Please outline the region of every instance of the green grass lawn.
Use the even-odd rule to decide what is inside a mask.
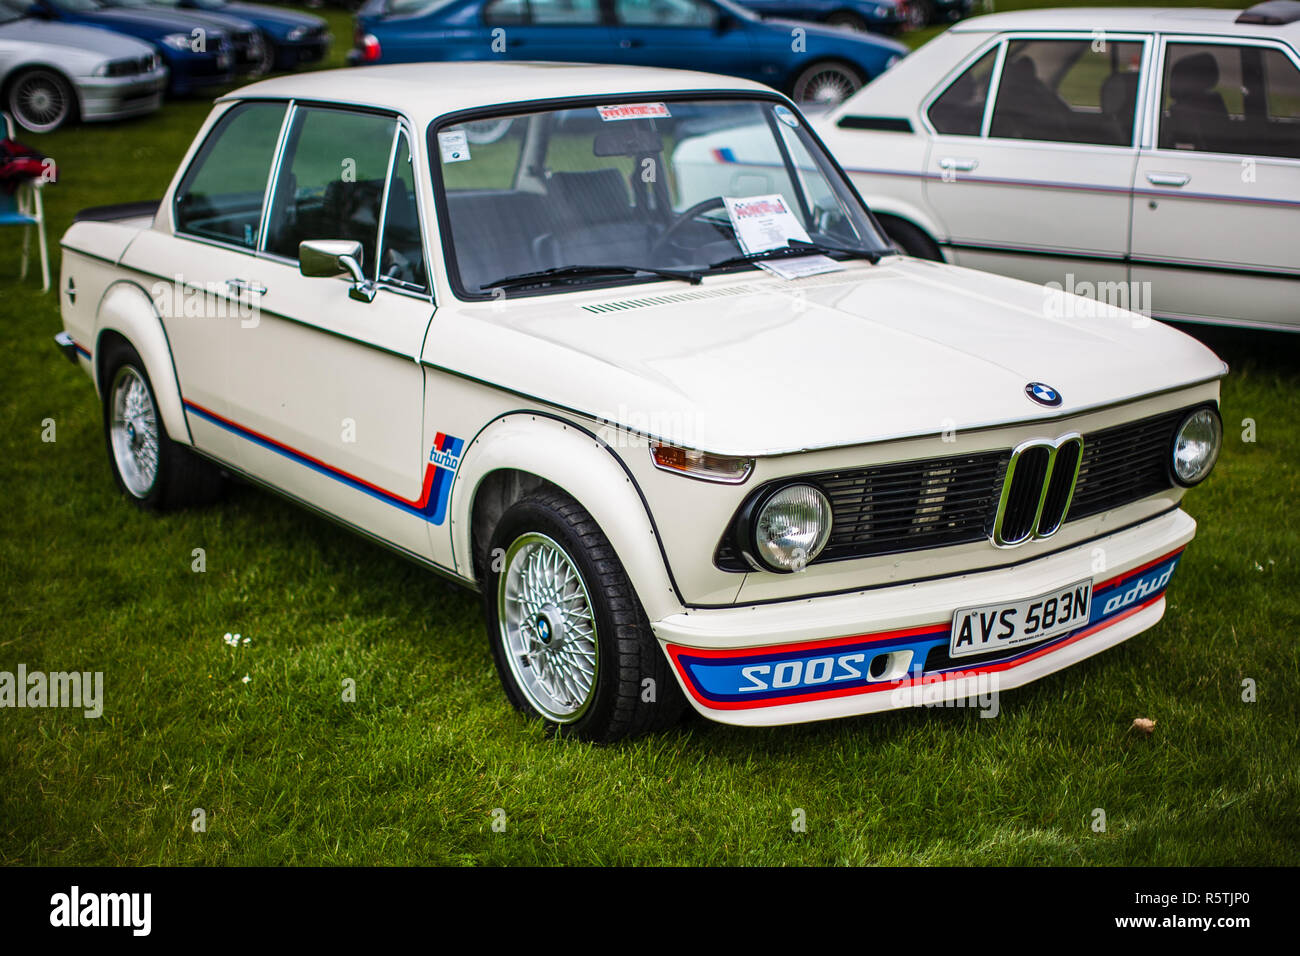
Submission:
[[[545,863],[582,864],[1299,864],[1300,541],[1293,510],[1300,493],[1300,336],[1198,330],[1234,369],[1223,387],[1227,443],[1215,475],[1186,501],[1201,530],[1173,580],[1165,621],[1120,647],[1002,698],[996,720],[958,709],[919,710],[792,728],[741,730],[690,719],[674,732],[605,749],[552,740],[509,708],[496,680],[475,597],[263,492],[238,486],[220,506],[159,518],[138,513],[113,488],[92,385],[57,353],[50,338],[60,327],[56,299],[16,280],[15,232],[0,247],[0,309],[7,367],[0,407],[0,602],[0,670],[103,671],[106,702],[99,720],[62,710],[0,709],[0,862],[12,864]],[[26,139],[59,160],[60,182],[45,192],[55,241],[79,207],[159,196],[209,106],[198,100],[172,104],[151,119]],[[1158,721],[1150,738],[1129,728],[1135,716]],[[356,703],[341,700],[343,679],[356,680]],[[194,548],[206,550],[206,572],[192,571]],[[1256,684],[1257,702],[1242,702],[1243,679]],[[206,832],[191,830],[194,809],[206,811]],[[236,650],[223,643],[226,631],[251,639]],[[1257,441],[1242,441],[1243,419],[1254,420]],[[347,37],[347,17],[331,14],[341,42]],[[1106,832],[1093,831],[1095,808],[1106,811]],[[46,419],[54,419],[57,441],[41,441]],[[806,833],[790,828],[797,809],[806,812]]]

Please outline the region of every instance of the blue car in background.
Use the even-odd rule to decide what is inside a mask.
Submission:
[[[891,34],[922,28],[932,23],[954,22],[970,15],[977,3],[983,5],[986,0],[736,0],[742,5],[761,16],[813,21],[856,30]]]
[[[260,31],[263,47],[263,59],[255,71],[263,73],[279,70],[292,70],[301,65],[323,60],[333,40],[326,21],[314,15],[264,5],[220,0],[149,0],[152,4],[182,10],[233,16],[252,23]],[[104,0],[111,3],[134,4],[138,0]]]
[[[603,63],[702,70],[752,79],[781,90],[802,104],[830,107],[842,101],[906,54],[907,48],[888,38],[794,21],[766,20],[728,0],[369,0],[356,17],[355,47],[347,57],[352,64],[504,59]]]
[[[261,56],[259,35],[253,24],[234,18],[194,14],[187,11],[173,11],[147,4],[129,8],[108,6],[98,0],[5,0],[8,4],[35,18],[91,26],[131,36],[151,44],[159,51],[169,71],[168,94],[182,95],[204,88],[233,82],[240,73],[250,70]]]
[[[908,14],[913,8],[910,0],[736,0],[740,5],[764,18],[776,17],[795,20],[819,22],[860,31],[893,34],[901,32],[905,26],[915,26],[908,21]]]

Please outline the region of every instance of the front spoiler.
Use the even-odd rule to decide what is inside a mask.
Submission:
[[[1126,640],[1159,622],[1165,607],[1164,592],[1185,547],[1195,533],[1195,521],[1177,510],[1112,535],[1016,567],[811,600],[674,615],[653,625],[682,688],[697,711],[718,722],[746,725],[782,725],[958,700],[1026,684]],[[957,608],[1015,600],[1063,586],[1088,575],[1094,579],[1092,613],[1086,625],[1042,643],[965,660],[946,658],[951,618]],[[869,670],[877,661],[885,663],[876,677]],[[749,632],[748,640],[738,631],[742,624]]]

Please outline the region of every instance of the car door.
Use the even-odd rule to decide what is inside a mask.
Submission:
[[[1074,35],[1011,35],[976,55],[970,67],[925,104],[926,118],[934,133],[926,163],[925,192],[927,203],[943,227],[954,262],[1039,282],[1056,282],[1068,289],[1104,283],[1122,300],[1110,304],[1127,306],[1127,256],[1132,183],[1136,157],[1136,121],[1151,41],[1140,34]]]
[[[484,6],[484,23],[489,28],[493,54],[511,59],[580,62],[604,62],[610,59],[612,42],[609,27],[604,21],[599,0],[492,0]]]
[[[410,167],[410,134],[396,116],[383,112],[297,105],[287,120],[277,174],[271,188],[259,262],[262,306],[256,327],[239,330],[230,343],[229,421],[241,438],[239,464],[243,469],[315,507],[419,556],[429,555],[428,454],[423,433],[423,370],[418,356],[432,313],[415,199],[408,188],[393,185],[402,167]],[[359,243],[365,283],[355,288],[349,278],[308,278],[299,273],[299,243],[311,240],[345,240]]]
[[[1152,135],[1139,156],[1133,214],[1132,265],[1134,282],[1150,283],[1156,313],[1169,317],[1287,328],[1300,326],[1300,115],[1300,58],[1282,43],[1209,37],[1170,37],[1163,42],[1158,109],[1152,111]]]
[[[140,274],[161,320],[171,350],[191,436],[198,448],[231,464],[238,462],[241,439],[221,423],[231,414],[230,397],[236,385],[230,366],[230,343],[258,322],[259,297],[256,292],[266,264],[257,258],[266,193],[286,112],[284,102],[238,103],[217,117],[193,154],[164,215],[170,218],[171,230],[142,230],[124,253],[122,264]]]
[[[759,65],[746,22],[706,0],[610,0],[612,4],[614,40],[617,46],[613,62],[683,69],[705,69],[712,72],[761,80]]]

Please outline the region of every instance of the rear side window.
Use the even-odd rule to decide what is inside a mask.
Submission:
[[[177,232],[230,243],[250,249],[257,248],[265,191],[285,110],[284,104],[254,103],[234,107],[221,118],[200,149],[176,192],[174,211]]]
[[[293,119],[273,196],[268,221],[266,251],[297,261],[299,243],[308,240],[351,240],[360,242],[363,250],[362,266],[367,275],[374,275],[380,213],[396,122],[392,116],[325,108],[300,108]]]
[[[944,134],[978,136],[981,132],[984,112],[997,52],[996,46],[965,70],[932,104],[927,115],[937,132]]]
[[[1159,143],[1161,148],[1267,157],[1300,158],[1300,70],[1278,49],[1250,45],[1169,43],[1166,50]]]
[[[989,132],[992,137],[1119,146],[1132,144],[1143,42],[1096,40],[1025,40],[1009,41]]]

